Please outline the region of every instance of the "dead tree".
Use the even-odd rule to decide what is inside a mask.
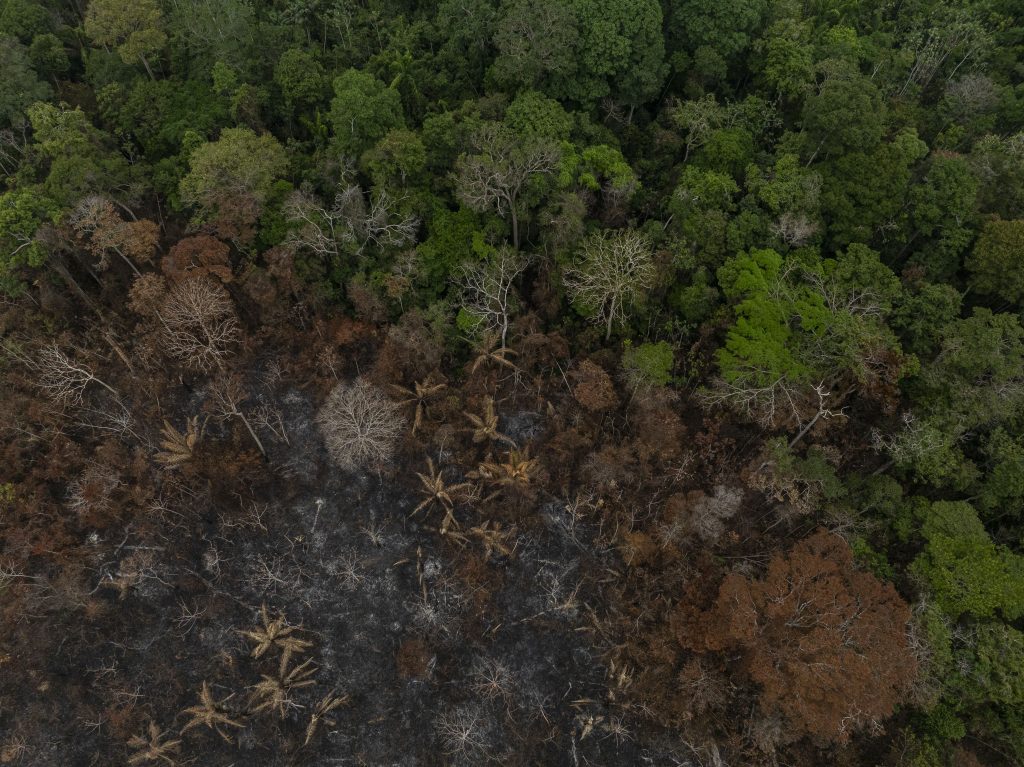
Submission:
[[[247,400],[248,396],[240,379],[235,374],[220,378],[209,388],[215,417],[221,420],[227,420],[231,418],[238,418],[244,425],[255,442],[262,454],[266,457],[266,451],[245,413],[241,409],[241,404]]]
[[[77,405],[81,403],[86,389],[90,383],[97,383],[116,397],[120,396],[115,389],[97,377],[93,371],[83,363],[77,362],[54,343],[39,350],[35,357],[25,360],[35,375],[35,383],[48,397],[64,405]]]
[[[654,284],[656,274],[650,242],[646,236],[632,229],[613,232],[604,232],[591,237],[583,244],[580,257],[566,272],[565,286],[573,302],[592,315],[595,321],[603,323],[606,329],[606,340],[610,339],[613,324],[627,320],[627,308],[638,301]]]
[[[363,468],[371,464],[387,462],[391,458],[398,440],[405,427],[399,404],[390,400],[379,388],[360,377],[351,383],[340,383],[332,391],[316,417],[329,452],[335,463],[343,469],[352,470]]]
[[[186,279],[175,286],[169,292],[158,313],[163,329],[162,342],[167,353],[183,362],[189,367],[205,372],[221,368],[232,346],[240,340],[240,328],[229,296],[224,288],[209,278]]]
[[[516,297],[513,285],[516,279],[526,268],[529,262],[527,257],[515,250],[506,247],[501,249],[490,259],[484,262],[464,264],[461,270],[461,283],[463,291],[463,309],[479,323],[479,329],[484,333],[500,333],[501,346],[505,348],[512,314],[516,306]]]

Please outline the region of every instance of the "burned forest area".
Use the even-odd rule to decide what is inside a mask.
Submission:
[[[1011,767],[1024,764],[1024,19],[1015,0],[807,0],[0,0],[0,767]]]

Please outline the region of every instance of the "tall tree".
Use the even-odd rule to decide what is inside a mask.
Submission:
[[[609,341],[615,324],[627,321],[629,310],[653,287],[656,276],[651,243],[646,236],[634,230],[628,229],[619,231],[606,231],[593,235],[581,245],[579,256],[567,270],[565,277],[565,287],[573,303],[579,310],[605,326],[605,339]]]
[[[151,78],[155,77],[147,57],[158,54],[166,43],[167,37],[162,27],[162,13],[157,0],[136,0],[127,4],[119,0],[90,0],[85,17],[84,27],[87,35],[95,42],[106,47],[114,47],[125,63],[141,62]]]
[[[263,209],[275,181],[284,175],[288,167],[288,159],[284,149],[274,137],[268,134],[258,135],[248,128],[228,128],[223,131],[216,141],[204,143],[195,149],[190,156],[190,171],[179,184],[183,202],[196,208],[196,223],[209,223],[230,239],[249,240],[253,235],[252,228]]]
[[[513,245],[518,249],[521,241],[520,218],[540,191],[537,186],[556,169],[561,155],[559,147],[555,142],[544,139],[520,139],[501,123],[487,122],[477,131],[472,140],[474,152],[460,157],[456,164],[455,178],[457,195],[462,202],[474,210],[481,212],[493,211],[502,216],[510,216]]]
[[[696,651],[721,650],[740,653],[740,669],[761,687],[760,706],[765,714],[781,713],[792,727],[823,742],[846,742],[858,730],[891,714],[907,693],[917,665],[907,643],[908,607],[892,586],[854,567],[852,551],[842,538],[822,530],[794,545],[787,554],[773,557],[764,576],[754,580],[733,572],[721,585],[713,608],[680,623],[679,640]]]

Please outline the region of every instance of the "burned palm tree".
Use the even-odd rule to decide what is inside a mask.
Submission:
[[[308,745],[316,733],[321,722],[331,726],[337,724],[331,714],[334,710],[348,703],[350,699],[348,695],[337,695],[333,692],[325,696],[314,708],[307,726],[303,746]]]
[[[514,448],[516,446],[514,440],[498,431],[499,420],[495,410],[493,397],[487,397],[484,404],[484,411],[479,415],[468,412],[463,413],[473,426],[469,429],[473,435],[473,443],[481,443],[491,441],[505,442]]]
[[[395,385],[391,387],[399,394],[406,398],[397,403],[402,406],[409,405],[415,405],[414,418],[412,430],[413,435],[421,425],[425,416],[428,402],[447,388],[447,384],[442,381],[435,381],[432,374],[422,381],[415,383],[412,389]]]
[[[192,460],[195,448],[202,436],[202,431],[197,426],[197,417],[193,416],[186,421],[184,432],[180,432],[169,422],[165,420],[160,445],[162,451],[156,454],[156,460],[168,469],[179,468]]]
[[[232,739],[222,728],[230,727],[241,728],[243,724],[230,716],[224,705],[231,696],[219,702],[215,700],[209,688],[208,683],[204,680],[201,687],[199,704],[184,709],[182,713],[191,717],[181,731],[182,734],[200,725],[205,726],[216,731],[226,742],[231,743]]]
[[[290,669],[288,667],[288,658],[283,655],[276,675],[263,674],[260,682],[254,686],[251,701],[253,713],[276,710],[281,719],[285,719],[288,709],[298,707],[293,698],[294,691],[315,685],[313,676],[317,670],[311,658],[301,664]]]
[[[498,346],[501,337],[496,334],[487,334],[475,348],[476,355],[470,369],[470,373],[476,373],[479,368],[486,363],[491,363],[517,371],[520,369],[508,358],[518,354],[515,350],[503,345]]]
[[[301,627],[290,625],[282,613],[271,621],[266,605],[262,605],[260,613],[263,625],[253,630],[239,632],[253,641],[255,645],[251,652],[252,658],[259,658],[273,649],[279,649],[282,653],[282,661],[286,662],[293,654],[302,654],[312,647],[312,643],[295,635],[295,632],[300,631]]]
[[[495,487],[494,492],[484,500],[491,500],[506,489],[521,490],[526,489],[531,483],[532,477],[538,463],[538,459],[529,457],[528,451],[511,450],[506,456],[504,461],[497,461],[490,457],[481,463],[476,470],[469,476],[483,480],[487,484]]]
[[[180,750],[182,740],[165,740],[168,733],[161,730],[154,721],[150,721],[146,734],[135,735],[128,740],[128,746],[135,751],[128,759],[128,764],[132,767],[154,763],[161,763],[172,766],[177,764],[176,757]]]
[[[412,516],[424,510],[429,510],[436,506],[441,508],[445,514],[439,531],[445,535],[451,526],[458,526],[454,518],[453,511],[457,501],[466,495],[472,488],[471,483],[464,482],[450,485],[446,483],[440,470],[435,467],[432,459],[427,457],[427,474],[417,472],[417,476],[420,480],[423,498],[410,514]]]

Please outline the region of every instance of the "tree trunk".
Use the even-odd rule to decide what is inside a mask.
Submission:
[[[79,284],[73,277],[65,265],[56,259],[52,262],[54,269],[78,298],[97,314],[102,317],[102,313],[99,308],[85,292]]]
[[[142,66],[145,67],[145,74],[147,74],[153,82],[157,82],[157,76],[153,74],[153,70],[150,69],[150,62],[145,60],[145,55],[139,52],[138,56],[142,61]]]
[[[235,413],[242,421],[245,426],[256,443],[262,455],[266,458],[266,452],[262,443],[251,426],[244,414],[239,411]]]

